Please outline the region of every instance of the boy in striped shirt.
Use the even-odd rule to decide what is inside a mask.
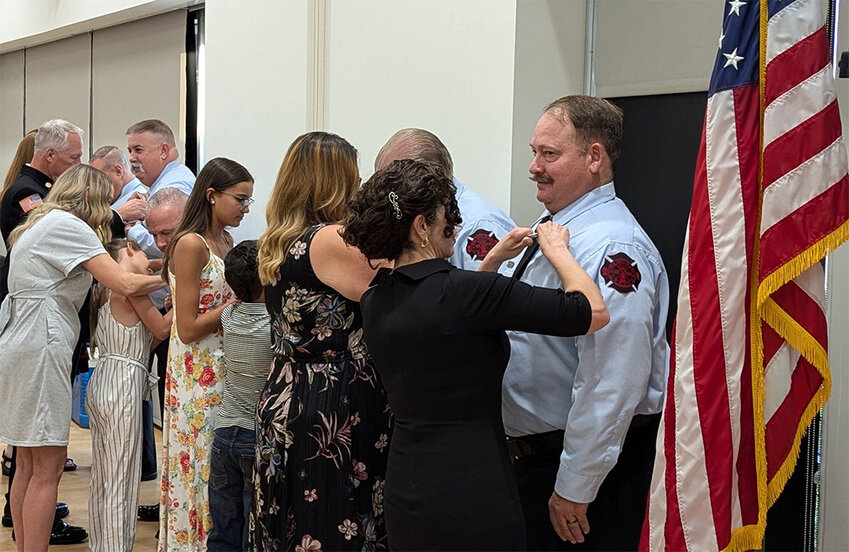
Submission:
[[[264,290],[258,277],[256,240],[246,240],[237,245],[225,256],[225,279],[240,302],[232,304],[223,310],[221,320],[224,337],[224,356],[226,371],[221,402],[217,411],[211,457],[209,496],[213,527],[208,539],[209,552],[248,549],[248,523],[253,493],[252,473],[254,464],[255,420],[256,406],[272,362],[270,320],[265,304]]]

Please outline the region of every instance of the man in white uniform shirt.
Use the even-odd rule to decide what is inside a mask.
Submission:
[[[139,122],[130,127],[127,132],[129,158],[134,175],[149,188],[149,198],[163,189],[174,186],[189,197],[195,181],[195,176],[190,169],[178,161],[178,153],[172,131],[163,121],[151,119]],[[131,227],[127,232],[127,238],[137,242],[149,258],[161,258],[163,254],[156,245],[153,237],[149,231],[146,223],[142,222]]]
[[[537,199],[546,207],[542,218],[570,228],[569,250],[587,273],[597,281],[610,314],[610,324],[593,335],[565,338],[508,331],[512,352],[503,381],[503,417],[525,517],[529,549],[637,550],[654,460],[654,445],[662,404],[669,351],[665,331],[669,294],[666,272],[658,251],[623,202],[616,197],[612,176],[619,156],[622,131],[622,111],[607,101],[587,96],[567,96],[549,104],[536,126],[531,144],[533,158],[529,170],[537,188]],[[516,265],[514,276],[535,286],[559,287],[558,275],[532,244]]]
[[[114,209],[131,201],[136,201],[143,205],[146,201],[148,189],[132,172],[130,163],[126,154],[115,145],[107,145],[99,148],[93,153],[88,164],[106,174],[113,183],[113,201],[110,207]],[[126,222],[134,222],[130,220]]]
[[[462,228],[458,229],[453,255],[449,259],[450,263],[459,268],[469,270],[476,270],[490,249],[508,232],[516,226],[512,219],[499,209],[484,200],[472,190],[466,187],[454,177],[452,157],[446,147],[437,136],[426,130],[414,128],[408,128],[397,131],[381,149],[375,159],[375,171],[381,170],[395,160],[408,159],[433,163],[440,167],[445,176],[452,179],[456,189],[455,195],[463,222]],[[502,270],[509,264],[505,263]]]

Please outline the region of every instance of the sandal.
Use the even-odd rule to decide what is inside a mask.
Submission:
[[[9,476],[11,471],[12,463],[12,458],[6,455],[5,450],[3,450],[1,454],[2,454],[2,475]]]
[[[76,463],[71,459],[67,457],[63,470],[66,471],[74,471],[78,468],[77,467]]]

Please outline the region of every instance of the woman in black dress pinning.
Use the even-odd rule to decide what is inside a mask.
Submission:
[[[598,288],[568,252],[568,229],[552,223],[538,226],[538,239],[542,252],[557,270],[566,291],[537,288],[492,272],[471,272],[457,269],[444,260],[452,254],[456,226],[461,223],[453,183],[432,165],[409,160],[394,162],[365,183],[354,200],[343,237],[371,260],[394,259],[394,269],[381,269],[361,299],[364,337],[384,384],[395,419],[384,497],[389,548],[400,550],[440,549],[465,550],[525,549],[524,521],[507,453],[501,415],[501,379],[509,357],[508,329],[562,336],[578,335],[599,330],[610,319]],[[510,232],[487,256],[481,270],[493,270],[531,243],[530,228],[517,228]]]

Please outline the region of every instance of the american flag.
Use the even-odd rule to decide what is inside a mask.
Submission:
[[[709,90],[702,142],[695,172],[693,197],[684,252],[667,392],[641,548],[649,550],[745,550],[761,548],[768,511],[794,469],[803,432],[828,398],[831,383],[828,369],[823,257],[847,238],[849,202],[846,155],[819,0],[771,0],[767,2],[730,0],[725,5],[723,25]]]

